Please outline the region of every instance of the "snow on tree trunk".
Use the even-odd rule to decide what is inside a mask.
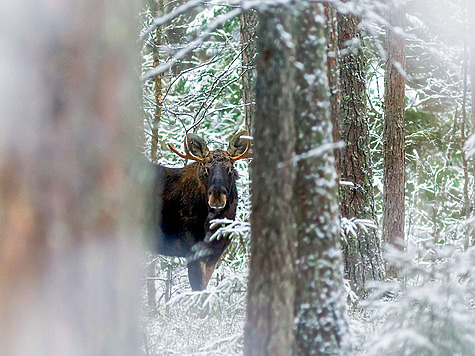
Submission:
[[[133,160],[139,146],[138,84],[134,46],[136,40],[135,9],[131,2],[61,1],[38,1],[20,0],[1,7],[0,16],[3,30],[10,34],[0,40],[0,88],[9,88],[2,91],[0,130],[0,336],[1,353],[5,355],[134,355],[140,353],[137,329],[140,255],[139,242],[142,235],[139,216],[143,209],[142,195],[131,175]]]
[[[291,355],[293,343],[293,315],[294,290],[293,269],[294,243],[294,224],[292,220],[291,202],[294,177],[292,160],[294,136],[293,117],[294,72],[292,59],[294,50],[289,33],[291,17],[287,13],[289,9],[279,8],[260,13],[257,37],[257,46],[260,56],[257,60],[256,117],[254,125],[254,158],[252,165],[251,253],[248,292],[247,318],[245,328],[245,355]]]
[[[342,217],[349,219],[360,219],[376,221],[376,215],[374,203],[372,168],[372,161],[370,152],[367,108],[365,70],[365,60],[361,44],[362,37],[359,28],[360,19],[355,15],[338,13],[338,34],[340,89],[339,125],[341,138],[345,145],[340,151],[338,169],[342,183],[339,188],[340,194],[340,206]],[[364,293],[366,280],[381,280],[384,275],[384,267],[381,256],[380,243],[376,228],[359,228],[355,235],[348,233],[343,236],[343,246],[345,277],[350,280],[353,289],[359,294]]]
[[[342,340],[347,328],[345,299],[343,287],[341,255],[339,240],[339,217],[337,197],[336,173],[334,163],[332,129],[330,118],[326,61],[326,43],[324,31],[325,16],[322,4],[307,4],[301,8],[295,22],[294,35],[296,43],[296,61],[297,65],[296,78],[297,88],[295,92],[296,166],[295,196],[293,200],[293,206],[297,229],[296,298],[295,302],[296,342],[295,355],[325,355],[336,354],[342,345]]]
[[[385,92],[383,138],[383,154],[384,158],[383,171],[383,209],[382,232],[383,241],[403,251],[404,245],[400,242],[404,238],[405,220],[405,203],[404,199],[405,185],[404,153],[405,145],[404,127],[405,109],[405,79],[403,73],[405,69],[405,40],[401,33],[405,26],[406,8],[406,0],[392,0],[388,9],[388,23],[386,41],[387,61],[385,71]],[[394,276],[398,273],[393,267],[388,270],[388,276]]]

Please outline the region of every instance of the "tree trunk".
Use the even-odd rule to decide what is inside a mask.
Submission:
[[[150,158],[152,162],[156,162],[158,158],[159,139],[158,134],[158,129],[161,118],[162,96],[162,74],[157,74],[154,79],[154,87],[155,109],[154,115],[152,120],[151,135],[151,145]],[[160,65],[160,55],[159,50],[162,40],[162,29],[160,25],[155,31],[152,41],[152,45],[153,67],[155,68]],[[155,10],[153,12],[155,17],[163,16],[163,0],[150,0],[150,8]]]
[[[135,15],[138,11],[130,2],[112,3],[87,0],[51,2],[46,0],[32,1],[18,0],[14,5],[15,13],[0,12],[2,27],[10,36],[3,36],[0,42],[1,61],[0,88],[9,88],[2,95],[0,130],[0,302],[0,343],[3,355],[134,355],[140,352],[137,332],[139,304],[140,256],[139,241],[142,234],[139,216],[143,209],[142,194],[130,174],[139,138],[138,83],[136,71],[136,53],[131,45],[136,39]]]
[[[346,183],[340,185],[340,203],[342,217],[354,221],[363,219],[372,221],[376,224],[376,215],[374,203],[372,164],[369,141],[369,133],[368,120],[366,115],[367,109],[365,70],[365,61],[361,43],[362,38],[359,28],[360,21],[358,17],[350,14],[345,15],[338,12],[338,45],[340,53],[339,61],[340,79],[340,96],[339,119],[341,138],[346,145],[340,152],[338,168],[341,181]],[[367,229],[359,228],[356,236],[349,234],[343,236],[343,247],[345,276],[351,283],[353,289],[359,294],[364,293],[366,280],[381,280],[384,275],[384,267],[381,256],[380,243],[376,229],[372,228]]]
[[[243,101],[245,125],[251,136],[253,132],[252,127],[254,121],[255,111],[255,82],[256,72],[255,68],[256,46],[256,32],[258,21],[257,11],[252,10],[244,12],[241,16],[241,24],[240,31],[241,35],[242,59],[242,69]]]
[[[296,141],[295,150],[297,163],[296,168],[295,195],[292,201],[297,229],[296,290],[295,308],[296,340],[295,355],[332,355],[341,353],[342,339],[347,330],[345,294],[342,285],[341,250],[339,242],[339,219],[335,165],[334,165],[332,129],[330,118],[327,75],[325,57],[326,46],[324,30],[324,10],[322,5],[314,3],[300,6],[294,29],[294,36],[296,44],[296,61],[301,64],[296,71],[295,112]]]
[[[330,102],[330,116],[332,127],[333,142],[340,142],[341,140],[339,112],[339,105],[340,100],[339,95],[339,73],[337,57],[338,55],[338,39],[337,24],[336,11],[332,5],[328,3],[325,3],[325,12],[326,18],[325,35],[327,43],[327,67],[326,67],[328,78],[330,94],[329,100]],[[339,148],[334,150],[335,162],[335,167],[338,173],[338,165],[340,152]]]
[[[292,61],[293,46],[290,39],[283,35],[282,28],[290,34],[291,16],[284,7],[260,12],[257,39],[257,46],[260,56],[257,61],[256,118],[254,125],[254,158],[252,164],[252,174],[251,253],[248,292],[247,318],[245,328],[244,355],[291,355],[293,343],[293,317],[294,286],[293,275],[294,239],[294,225],[290,208],[293,183],[293,170],[292,157],[294,145],[293,120],[294,67]]]
[[[405,66],[405,39],[399,32],[405,28],[406,4],[405,0],[392,0],[388,12],[388,24],[386,39],[387,62],[385,72],[385,92],[383,138],[383,154],[384,158],[383,171],[383,218],[382,227],[383,241],[401,250],[404,250],[405,203],[404,199],[405,183],[404,158],[405,141],[404,130],[405,104],[405,79],[403,73]],[[394,277],[398,274],[396,269],[391,268],[387,271],[389,276]]]

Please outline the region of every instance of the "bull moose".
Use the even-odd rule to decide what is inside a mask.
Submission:
[[[224,218],[234,220],[238,202],[236,182],[238,175],[234,167],[236,160],[247,158],[250,147],[250,140],[240,137],[247,133],[242,130],[232,138],[226,151],[219,149],[210,151],[202,138],[194,134],[189,134],[185,137],[184,144],[185,154],[181,154],[173,145],[169,144],[169,148],[180,157],[196,161],[181,168],[170,168],[159,165],[154,165],[155,177],[153,194],[155,203],[154,216],[156,250],[159,254],[187,258],[188,276],[190,284],[193,290],[201,290],[205,289],[217,264],[230,242],[228,238],[210,241],[206,238],[214,234],[209,225],[211,220]]]

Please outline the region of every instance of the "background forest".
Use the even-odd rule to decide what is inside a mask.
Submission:
[[[326,3],[323,21],[327,43],[326,63],[331,94],[329,99],[341,115],[339,139],[356,135],[367,161],[358,162],[366,176],[363,185],[365,198],[354,207],[345,208],[345,182],[355,178],[344,169],[340,172],[341,242],[343,246],[345,286],[348,304],[350,339],[343,354],[378,354],[382,351],[397,355],[470,355],[474,344],[473,278],[474,256],[471,223],[474,197],[471,147],[467,140],[472,131],[470,89],[470,42],[469,29],[473,27],[473,16],[467,2],[454,0],[412,1],[383,4],[371,1],[340,1]],[[216,148],[223,148],[232,134],[243,128],[253,131],[257,50],[258,12],[268,7],[247,2],[187,2],[158,0],[145,3],[141,16],[143,48],[142,55],[143,95],[146,133],[145,154],[153,161],[170,166],[180,166],[184,163],[168,150],[166,142],[181,147],[185,132],[197,132]],[[239,211],[235,222],[220,229],[223,235],[232,236],[233,240],[206,291],[199,293],[188,291],[185,260],[152,255],[147,263],[148,272],[144,289],[145,350],[147,354],[189,354],[204,355],[241,354],[243,348],[250,235],[249,166],[239,162]],[[381,241],[383,212],[385,85],[390,35],[404,38],[405,61],[396,68],[404,75],[405,196],[405,224],[403,248],[384,248],[386,265],[397,265],[398,276],[386,279],[382,270]],[[369,271],[358,272],[365,259],[348,251],[352,248],[364,249],[361,234],[367,234],[368,255],[374,254]],[[402,12],[402,23],[390,24],[397,11]],[[339,156],[355,154],[339,147]],[[297,17],[291,6],[287,12]]]
[[[0,2],[0,323],[1,355],[289,355],[474,355],[475,345],[475,184],[475,109],[475,2],[471,0],[334,0],[324,1],[256,0],[81,0],[20,0]],[[249,160],[230,156],[238,173],[239,204],[235,220],[210,221],[213,240],[231,242],[204,292],[191,291],[187,273],[187,259],[157,255],[149,222],[152,209],[162,202],[153,195],[152,171],[161,165],[181,168],[186,162],[167,148],[171,143],[182,153],[185,135],[192,133],[196,144],[201,136],[211,149],[225,148],[233,135],[247,129],[253,148]]]

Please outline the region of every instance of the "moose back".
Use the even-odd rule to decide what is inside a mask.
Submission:
[[[236,161],[247,157],[250,147],[250,140],[239,138],[247,132],[243,130],[232,138],[226,151],[218,149],[210,152],[205,142],[198,136],[194,134],[189,134],[185,137],[184,148],[185,154],[179,153],[174,146],[169,145],[170,149],[181,157],[195,162],[187,165],[182,168],[170,168],[159,165],[154,165],[155,173],[153,195],[153,220],[156,252],[160,254],[187,258],[188,274],[190,284],[193,290],[201,290],[205,289],[216,266],[230,242],[228,238],[210,241],[206,238],[211,236],[213,232],[209,226],[211,220],[224,218],[232,220],[235,218],[238,200],[236,181],[238,175],[234,167]]]

